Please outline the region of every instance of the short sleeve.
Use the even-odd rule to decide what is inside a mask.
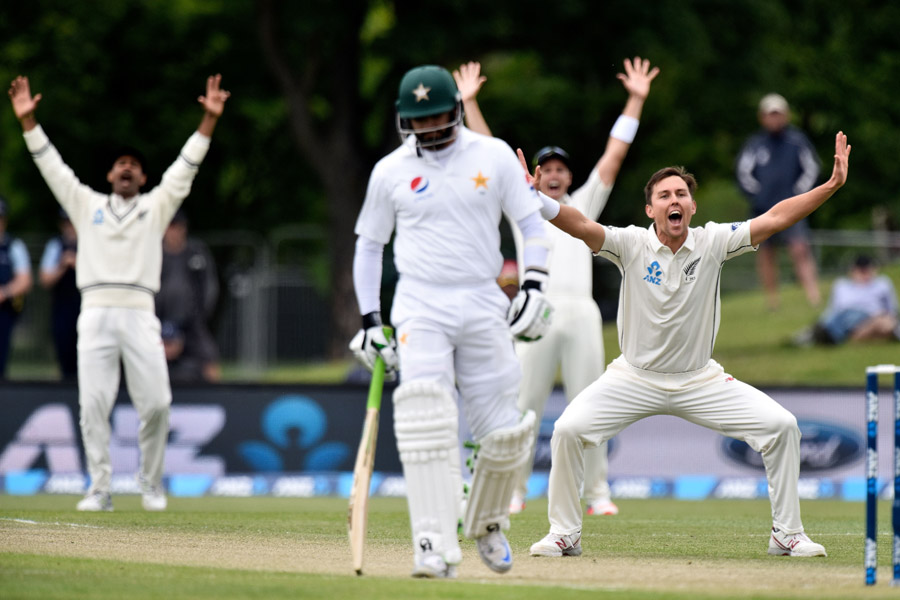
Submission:
[[[746,253],[758,249],[751,244],[750,225],[750,221],[736,222],[728,224],[707,223],[707,229],[713,231],[717,246],[722,245],[724,253],[723,260],[728,260]]]
[[[379,163],[373,170],[369,180],[365,199],[354,230],[357,235],[366,237],[382,244],[387,244],[390,240],[395,224],[395,208],[391,196],[388,181],[381,163]]]
[[[26,246],[20,239],[14,239],[10,247],[10,256],[14,272],[17,274],[25,272],[30,272],[31,268],[30,259]]]

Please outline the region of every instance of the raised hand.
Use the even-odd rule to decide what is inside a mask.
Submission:
[[[839,187],[843,186],[847,179],[848,173],[850,152],[852,148],[847,142],[847,136],[841,131],[836,134],[834,163],[833,172],[831,176],[832,183]]]
[[[459,69],[453,71],[453,76],[459,90],[463,103],[472,100],[476,97],[482,86],[486,81],[486,77],[480,74],[480,62],[471,61],[460,65]]]
[[[224,110],[225,101],[232,95],[229,91],[220,88],[222,74],[217,74],[208,77],[206,85],[206,94],[198,97],[198,101],[210,115],[217,118],[221,116]]]
[[[517,148],[517,154],[520,164],[525,172],[526,180],[529,184],[533,186],[535,190],[540,190],[541,174],[541,170],[540,165],[536,166],[533,176],[529,171],[528,165],[521,148]]]
[[[20,75],[11,82],[11,86],[8,92],[16,118],[20,121],[34,118],[34,113],[42,97],[41,93],[32,97],[28,78]]]
[[[628,93],[643,100],[648,96],[651,83],[660,71],[658,67],[650,68],[650,61],[636,56],[633,62],[628,58],[624,59],[625,74],[621,73],[617,74],[617,78],[622,81],[623,85]]]

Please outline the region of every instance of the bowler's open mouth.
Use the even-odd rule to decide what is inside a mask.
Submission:
[[[674,224],[680,224],[682,221],[682,215],[681,211],[676,209],[669,213],[668,218],[669,221]]]

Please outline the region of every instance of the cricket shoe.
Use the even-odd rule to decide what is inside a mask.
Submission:
[[[505,573],[511,569],[513,562],[511,551],[508,542],[499,525],[495,523],[487,526],[488,533],[480,537],[476,538],[476,546],[481,560],[492,570],[499,573]]]
[[[783,532],[773,526],[769,542],[768,554],[772,555],[781,556],[811,557],[820,556],[828,556],[823,545],[811,541],[809,537],[803,532],[788,534]]]
[[[113,511],[110,493],[106,492],[94,491],[85,496],[82,500],[79,501],[76,507],[78,511],[100,512],[103,511]]]
[[[617,515],[619,511],[617,505],[607,498],[606,500],[599,500],[589,503],[586,510],[587,515],[593,515],[597,516],[608,515]]]
[[[541,540],[532,545],[530,551],[531,556],[561,557],[564,556],[580,556],[582,553],[582,548],[580,543],[581,537],[581,531],[570,535],[564,535],[556,534],[551,532]]]
[[[451,579],[456,578],[456,565],[448,565],[441,556],[434,552],[428,552],[423,555],[417,555],[415,558],[415,566],[412,572],[412,577],[417,578],[446,578]]]
[[[164,511],[167,507],[167,498],[160,485],[153,485],[148,482],[141,476],[139,476],[139,484],[141,489],[142,499],[142,506],[145,511]]]
[[[510,514],[519,514],[524,510],[526,505],[524,497],[518,493],[514,493],[511,500],[509,510]]]

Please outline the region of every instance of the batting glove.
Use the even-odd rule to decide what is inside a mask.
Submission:
[[[383,359],[385,366],[385,378],[390,381],[395,380],[399,364],[396,340],[391,336],[386,336],[380,314],[377,310],[363,316],[363,326],[351,341],[349,347],[356,357],[370,372],[374,370],[375,363],[378,356]]]
[[[553,308],[544,295],[542,290],[549,278],[545,271],[531,268],[526,270],[521,288],[513,300],[508,311],[507,319],[510,324],[510,330],[515,338],[522,341],[536,341],[542,338],[551,323]]]

